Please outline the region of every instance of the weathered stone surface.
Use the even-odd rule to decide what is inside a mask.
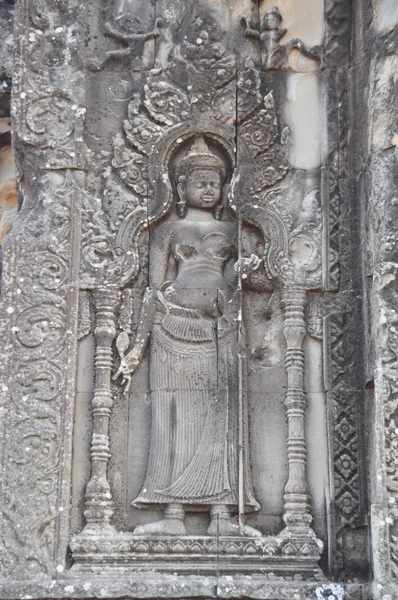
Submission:
[[[0,25],[2,33],[2,42],[0,46],[0,118],[9,116],[10,112],[10,99],[11,91],[12,69],[13,45],[13,0],[5,0],[0,3]]]
[[[6,598],[230,598],[289,599],[395,598],[397,587],[396,324],[396,198],[397,194],[396,43],[394,9],[389,1],[310,0],[303,9],[292,2],[195,2],[122,0],[81,6],[77,1],[20,0],[16,13],[16,47],[13,77],[13,133],[18,175],[27,198],[6,243],[1,306],[1,373],[2,507],[0,596]]]

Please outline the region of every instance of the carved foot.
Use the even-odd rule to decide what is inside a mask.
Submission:
[[[219,505],[221,506],[213,506],[211,510],[211,521],[207,531],[208,534],[212,536],[238,536],[242,535],[246,537],[261,537],[262,535],[260,531],[252,527],[245,525],[243,526],[242,530],[237,522],[231,520],[229,511],[225,506]]]
[[[163,519],[158,521],[135,527],[133,534],[138,536],[157,535],[166,535],[175,536],[186,535],[186,529],[184,523],[183,523],[177,519]]]
[[[133,535],[142,536],[154,536],[158,535],[175,536],[183,536],[187,534],[184,522],[185,513],[181,505],[170,505],[165,511],[165,518],[158,521],[139,526],[134,529]]]
[[[242,535],[246,537],[261,537],[262,535],[260,531],[250,526],[244,525],[241,533],[240,529],[239,524],[231,520],[228,521],[220,519],[218,522],[215,518],[210,524],[207,531],[208,534],[214,536],[238,536]]]

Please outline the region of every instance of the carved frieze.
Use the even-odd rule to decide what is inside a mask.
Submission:
[[[70,298],[68,287],[72,274],[70,261],[71,239],[71,205],[76,194],[76,188],[71,175],[67,175],[60,187],[53,189],[51,197],[45,195],[41,198],[42,208],[37,211],[35,221],[23,230],[23,248],[19,237],[19,272],[14,293],[8,300],[8,311],[11,316],[12,352],[9,358],[13,370],[10,381],[11,401],[8,405],[3,487],[2,520],[2,576],[18,578],[28,571],[32,578],[42,578],[51,571],[53,558],[57,545],[57,528],[60,514],[58,510],[61,495],[59,486],[61,451],[64,435],[61,418],[63,404],[66,398],[67,384],[64,366],[68,358],[68,302]]]
[[[261,46],[262,66],[263,70],[268,71],[283,69],[290,69],[297,72],[304,71],[304,72],[315,71],[320,68],[321,50],[318,46],[308,49],[302,41],[298,39],[293,39],[285,44],[280,43],[287,32],[287,29],[281,27],[283,18],[277,6],[265,12],[259,29],[253,27],[251,19],[244,15],[241,16],[241,21],[245,28],[244,33],[245,37],[259,40]]]
[[[27,144],[40,162],[42,168],[53,169],[73,167],[82,167],[84,163],[85,148],[82,136],[85,116],[82,67],[79,54],[79,11],[78,4],[71,0],[62,4],[43,0],[31,1],[25,0],[20,5],[19,12],[27,21],[23,36],[16,36],[17,44],[17,61],[23,60],[26,68],[18,70],[14,88],[14,112],[16,116],[15,133],[23,146]]]
[[[94,290],[96,353],[96,384],[93,403],[92,474],[86,492],[86,528],[71,542],[78,574],[85,563],[95,565],[99,557],[92,538],[105,528],[113,545],[108,560],[115,561],[119,541],[125,536],[126,551],[139,562],[146,540],[160,538],[145,552],[157,561],[157,546],[166,564],[186,540],[184,505],[210,506],[209,540],[219,530],[226,538],[226,556],[233,552],[228,536],[239,532],[250,539],[262,538],[269,556],[279,557],[276,538],[263,538],[258,530],[244,524],[244,511],[259,509],[251,488],[248,445],[240,458],[229,458],[222,474],[223,456],[211,416],[216,407],[208,395],[219,376],[214,368],[220,360],[226,367],[225,383],[229,396],[239,391],[239,414],[230,413],[229,456],[237,451],[232,432],[247,439],[243,362],[231,353],[232,338],[243,348],[246,341],[238,319],[238,298],[245,288],[268,291],[282,289],[288,387],[285,400],[289,425],[288,480],[285,491],[285,529],[280,536],[287,548],[281,552],[294,562],[302,551],[307,557],[313,574],[322,544],[310,528],[312,519],[306,479],[304,424],[306,402],[303,384],[306,289],[322,288],[322,227],[317,188],[309,189],[298,206],[290,207],[285,203],[283,181],[290,170],[287,155],[289,131],[281,127],[271,89],[262,94],[262,78],[249,59],[235,79],[233,59],[227,58],[214,24],[202,18],[193,22],[192,28],[200,26],[199,37],[186,40],[181,49],[188,70],[188,84],[182,85],[167,70],[155,69],[149,74],[141,92],[132,96],[122,130],[114,136],[111,164],[103,171],[104,200],[101,205],[88,193],[83,200],[82,284]],[[112,365],[112,347],[115,337],[120,362],[114,379],[121,377],[126,399],[130,392],[133,373],[139,368],[149,344],[151,396],[168,394],[170,386],[183,389],[193,407],[199,392],[189,391],[199,377],[208,379],[202,404],[208,406],[191,459],[174,479],[165,481],[171,464],[156,435],[156,419],[168,420],[168,403],[153,408],[153,432],[146,482],[133,505],[167,505],[163,519],[137,527],[133,534],[118,534],[109,522],[115,510],[106,471],[109,458],[109,421],[113,404],[110,377]],[[198,299],[178,287],[178,276],[172,285],[157,271],[172,260],[189,261],[203,254],[203,259],[235,264],[229,291],[219,292],[216,325],[219,347],[217,360],[212,347],[212,313],[202,315]],[[125,310],[130,304],[127,293],[139,274],[142,248],[142,232],[149,231],[150,256],[149,287],[143,298],[135,339],[131,340],[131,319]],[[206,246],[197,244],[189,215],[192,207],[207,215],[192,189],[203,186],[205,180],[214,214],[206,220]],[[239,237],[248,226],[260,233],[255,254],[241,254]],[[121,289],[126,286],[122,306],[123,317],[116,321]],[[184,431],[184,415],[176,408],[176,427]],[[238,508],[239,523],[231,522],[229,504]],[[160,381],[172,375],[176,381],[161,392]],[[208,552],[194,536],[191,542],[199,554]],[[169,217],[174,206],[181,221],[161,221]],[[235,157],[235,122],[238,128],[238,145]],[[231,411],[226,400],[225,411],[218,421]],[[175,456],[184,452],[182,440]],[[228,370],[239,378],[233,383]],[[162,536],[172,536],[167,546]],[[234,485],[242,477],[238,492]],[[184,549],[187,557],[195,550]],[[153,466],[163,461],[161,470]],[[189,296],[181,303],[180,294]],[[167,254],[166,245],[174,249]],[[196,347],[204,354],[200,359]]]
[[[3,567],[4,578],[46,578],[71,577],[64,592],[85,596],[80,577],[109,577],[105,594],[152,597],[161,589],[164,597],[238,597],[279,598],[342,597],[343,590],[321,578],[330,531],[337,535],[335,565],[343,567],[343,537],[347,529],[361,524],[357,423],[347,390],[347,353],[340,353],[344,329],[340,298],[330,307],[331,291],[338,291],[341,151],[346,142],[345,128],[313,169],[293,166],[286,102],[289,77],[321,69],[322,51],[295,39],[283,44],[282,16],[277,7],[265,13],[262,24],[231,6],[229,27],[258,48],[258,56],[238,56],[216,15],[218,8],[182,6],[148,12],[145,26],[132,16],[128,0],[109,7],[98,18],[92,33],[106,42],[96,54],[90,39],[86,65],[82,65],[83,27],[78,3],[22,0],[27,35],[19,40],[19,57],[27,67],[26,79],[16,87],[16,130],[21,162],[37,157],[38,172],[27,185],[47,191],[28,205],[21,231],[14,239],[18,274],[9,308],[12,343],[10,388],[3,391],[7,408],[5,447]],[[389,488],[394,499],[394,402],[387,400]],[[313,456],[333,429],[333,440],[319,451],[323,481],[314,483]],[[222,573],[209,589],[205,580],[191,582],[189,573],[198,570]],[[100,97],[88,99],[88,125],[85,103],[84,76]],[[155,571],[154,580],[136,582],[136,573],[149,567]],[[119,84],[123,92],[112,108],[105,101]],[[336,97],[330,94],[327,119],[341,121],[334,113]],[[94,123],[101,112],[106,113],[105,133]],[[133,429],[146,429],[137,442]],[[132,579],[115,585],[121,573]],[[104,595],[93,583],[92,595]],[[332,405],[326,407],[326,388]],[[322,379],[329,369],[331,382]],[[137,69],[137,60],[149,70]]]

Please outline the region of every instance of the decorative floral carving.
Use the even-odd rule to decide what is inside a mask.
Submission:
[[[32,135],[27,138],[31,143],[36,143],[41,146],[45,146],[54,147],[58,144],[64,142],[74,131],[77,107],[70,98],[63,95],[53,95],[55,94],[35,99],[27,105],[26,112],[26,123]]]
[[[276,116],[268,111],[262,110],[251,119],[242,125],[239,131],[241,137],[245,142],[253,158],[255,158],[266,150],[274,141],[277,137],[278,133]]]
[[[40,352],[43,350],[50,350],[54,352],[62,342],[62,338],[64,334],[64,316],[62,311],[51,305],[47,306],[42,305],[27,308],[19,316],[19,325],[17,337],[21,344],[30,348],[40,348]]]
[[[258,70],[254,68],[254,64],[251,59],[247,59],[245,66],[245,70],[238,75],[237,84],[237,108],[238,122],[242,121],[250,116],[252,112],[256,110],[261,105],[262,99],[260,91],[261,80]]]
[[[162,132],[162,127],[151,121],[144,115],[140,114],[133,115],[129,116],[129,120],[124,121],[124,131],[129,142],[140,152],[146,155],[150,155],[155,147],[161,136]]]
[[[170,127],[175,124],[187,119],[189,115],[190,107],[186,94],[181,90],[172,84],[164,80],[149,82],[144,86],[145,94],[145,98],[144,103],[148,111],[156,122]]]
[[[114,141],[114,157],[112,161],[113,168],[118,171],[121,178],[131,189],[139,195],[145,197],[147,194],[146,162],[141,155],[133,152],[126,147],[122,137],[117,135]]]
[[[9,433],[5,447],[5,469],[3,486],[2,525],[1,551],[14,558],[2,565],[2,576],[24,577],[28,571],[31,578],[43,577],[50,568],[56,546],[55,523],[57,516],[55,509],[59,496],[59,453],[62,435],[59,420],[64,404],[67,357],[64,337],[67,327],[66,303],[67,283],[71,275],[69,270],[70,234],[70,213],[75,189],[73,179],[68,174],[62,187],[49,192],[52,200],[42,202],[47,209],[46,218],[41,221],[36,218],[34,227],[24,229],[24,250],[18,261],[21,267],[19,287],[14,295],[12,316],[14,336],[13,351],[14,370],[10,382],[12,400],[10,404],[8,425]],[[46,179],[47,186],[51,185],[51,176]],[[42,207],[34,209],[40,214]]]
[[[82,135],[85,110],[83,106],[82,81],[79,65],[80,57],[77,45],[76,25],[79,9],[72,0],[67,0],[61,3],[48,0],[35,0],[20,9],[25,11],[30,21],[19,24],[21,33],[15,36],[17,61],[24,60],[23,77],[15,77],[15,114],[14,129],[20,141],[33,146],[39,165],[48,168],[65,168],[83,165],[86,151]]]
[[[344,565],[343,535],[345,528],[354,526],[360,522],[360,508],[358,478],[358,434],[355,413],[355,407],[352,394],[346,390],[351,372],[352,358],[350,350],[350,344],[346,345],[344,342],[347,329],[346,324],[349,311],[348,306],[343,305],[333,308],[330,315],[331,363],[331,378],[333,409],[334,418],[333,423],[334,434],[333,438],[335,504],[336,510],[335,520],[337,533],[334,566],[337,572],[341,571]],[[348,461],[344,461],[344,457],[349,457]]]
[[[36,358],[30,358],[17,365],[13,379],[12,394],[14,401],[23,406],[23,402],[32,401],[50,402],[55,399],[62,390],[63,382],[62,368],[55,362],[48,359]]]

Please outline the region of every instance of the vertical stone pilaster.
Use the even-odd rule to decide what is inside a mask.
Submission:
[[[107,469],[110,456],[109,424],[113,402],[111,388],[111,373],[113,361],[112,343],[116,335],[115,314],[115,309],[120,299],[120,292],[112,289],[95,289],[93,295],[96,317],[94,333],[96,341],[95,364],[95,389],[92,402],[93,428],[91,448],[91,462],[92,468],[91,477],[86,490],[86,505],[84,513],[87,522],[86,531],[96,531],[111,527],[110,520],[114,512],[111,489],[107,477]]]
[[[306,476],[305,414],[307,405],[304,388],[304,356],[303,343],[306,333],[304,310],[307,299],[305,290],[295,287],[283,289],[282,301],[284,310],[284,322],[283,331],[287,346],[285,358],[287,377],[287,389],[285,400],[288,424],[288,436],[287,445],[289,474],[284,496],[284,519],[288,531],[292,531],[307,534],[312,520],[310,512],[310,501]]]

